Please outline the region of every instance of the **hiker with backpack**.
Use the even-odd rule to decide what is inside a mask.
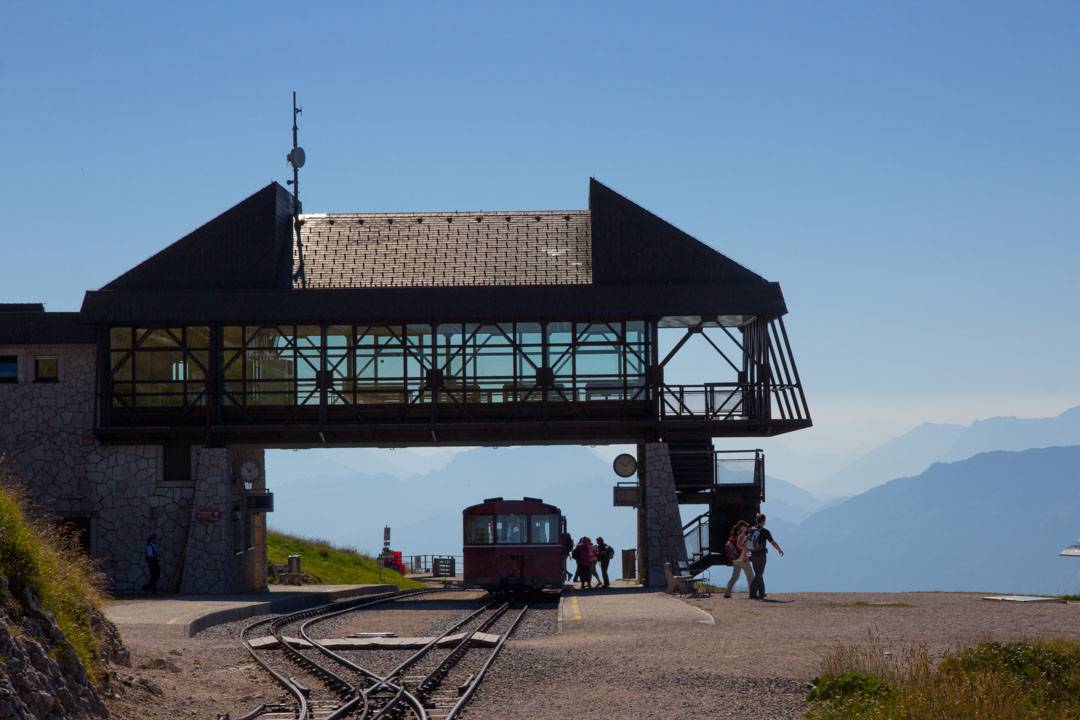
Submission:
[[[610,583],[608,571],[609,564],[614,555],[614,549],[605,543],[603,538],[598,536],[597,540],[596,549],[598,564],[602,572],[602,580],[601,582],[603,587],[610,587]]]
[[[746,537],[749,525],[744,519],[732,526],[725,548],[725,554],[732,562],[732,574],[729,580],[724,593],[724,598],[730,598],[734,587],[741,574],[745,575],[748,585],[752,585],[754,578],[754,573],[750,566],[749,555],[746,545]]]
[[[587,537],[582,537],[572,553],[573,558],[577,564],[577,572],[575,576],[580,582],[582,590],[592,587],[593,566],[596,559],[596,552],[591,540]]]
[[[782,558],[785,553],[774,539],[770,531],[765,527],[766,517],[763,513],[759,513],[756,518],[756,523],[746,534],[746,546],[750,553],[750,560],[754,576],[750,586],[750,600],[764,600],[766,596],[763,575],[767,559],[767,550],[766,543],[771,544]]]

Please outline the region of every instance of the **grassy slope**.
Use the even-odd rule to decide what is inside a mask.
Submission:
[[[268,531],[268,558],[271,563],[286,564],[288,555],[300,554],[303,572],[317,577],[324,584],[392,584],[404,589],[425,587],[422,583],[408,579],[389,569],[383,569],[381,575],[374,559],[350,549],[336,548],[325,541],[303,538],[275,531]]]
[[[102,641],[96,634],[91,619],[91,611],[102,604],[101,579],[89,560],[51,527],[28,517],[21,501],[15,492],[0,487],[0,572],[6,579],[12,592],[11,603],[26,587],[35,595],[42,608],[52,613],[57,623],[72,645],[89,676],[95,680],[98,675],[98,651]],[[20,607],[9,607],[8,612],[18,616],[24,610]]]

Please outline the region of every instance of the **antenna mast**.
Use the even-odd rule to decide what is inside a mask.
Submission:
[[[298,260],[296,269],[293,275],[293,281],[299,280],[301,288],[307,288],[301,232],[302,222],[300,218],[301,206],[299,198],[299,169],[304,166],[306,158],[304,149],[298,145],[298,131],[297,118],[302,112],[302,108],[297,106],[295,90],[292,94],[293,105],[292,149],[286,158],[292,167],[293,179],[286,182],[293,187],[293,222]]]

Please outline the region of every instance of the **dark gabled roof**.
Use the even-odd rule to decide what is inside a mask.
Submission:
[[[786,312],[781,289],[598,182],[590,180],[589,211],[314,215],[304,216],[306,290],[294,288],[290,197],[283,187],[273,183],[99,290],[87,293],[82,315],[87,322],[262,321],[402,321],[578,317],[777,316]]]
[[[107,284],[104,289],[113,290],[209,288],[222,289],[288,287],[292,271],[291,240],[289,221],[292,211],[291,195],[277,183],[272,183]]]
[[[0,303],[0,313],[29,313],[33,312],[40,313],[45,312],[44,303]]]
[[[34,310],[27,312],[8,312],[0,313],[0,346],[47,344],[89,343],[95,342],[95,327],[90,324],[85,324],[80,321],[80,313],[72,312],[47,312]]]
[[[766,280],[594,179],[590,179],[589,206],[592,217],[593,247],[593,274],[595,283],[647,283],[718,282],[728,284],[764,284]]]
[[[483,212],[303,215],[302,234],[306,288],[325,288],[485,286],[586,284],[592,282],[592,255],[589,212],[575,211]],[[299,259],[294,247],[294,267]],[[292,286],[300,287],[298,278]]]

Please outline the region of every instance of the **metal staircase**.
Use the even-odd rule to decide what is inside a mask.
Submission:
[[[709,509],[684,525],[683,530],[689,569],[693,575],[715,565],[730,565],[731,561],[724,555],[724,549],[731,526],[742,519],[753,521],[765,496],[764,454],[761,450],[718,451],[713,449],[709,439],[702,443],[679,442],[671,444],[672,467],[680,503],[708,504]]]

